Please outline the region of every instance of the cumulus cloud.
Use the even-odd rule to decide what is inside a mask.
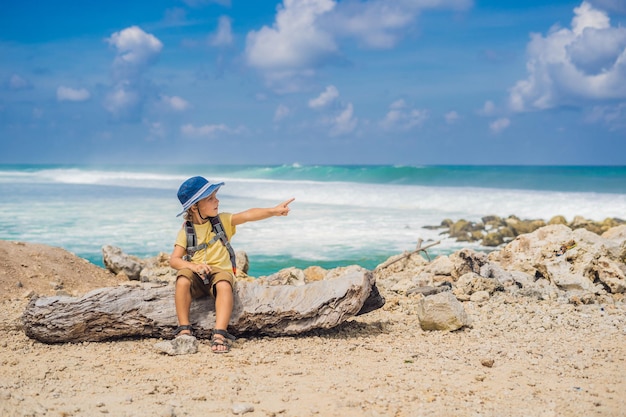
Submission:
[[[453,124],[460,118],[459,114],[455,111],[450,111],[444,115],[445,120],[447,124]]]
[[[24,90],[32,88],[32,84],[29,81],[17,74],[12,74],[4,83],[5,88],[9,90],[14,91]]]
[[[590,123],[602,123],[609,127],[610,130],[617,130],[626,129],[626,103],[621,103],[611,106],[606,105],[604,106],[594,106],[586,117],[586,121]]]
[[[185,100],[177,96],[172,96],[162,95],[161,98],[162,102],[166,104],[170,108],[177,111],[183,111],[189,108],[190,104]]]
[[[145,32],[136,25],[115,33],[105,40],[117,51],[112,66],[112,74],[114,86],[105,99],[104,107],[116,119],[126,121],[137,121],[141,113],[141,109],[148,94],[146,90],[146,83],[143,77],[148,68],[155,63],[159,56],[163,46],[161,42],[154,36]]]
[[[340,2],[332,0],[285,0],[278,8],[275,20],[272,26],[265,26],[258,30],[249,32],[246,39],[245,58],[248,65],[260,71],[270,87],[277,89],[281,86],[283,90],[288,90],[281,84],[290,83],[290,90],[300,87],[298,81],[315,75],[319,67],[343,60],[339,44],[339,38],[354,39],[363,46],[373,48],[388,48],[394,45],[412,28],[419,13],[425,9],[466,9],[472,6],[472,0],[398,0],[391,2],[387,0],[348,0]]]
[[[148,135],[147,139],[151,141],[165,138],[167,133],[167,129],[163,123],[159,122],[144,121],[144,123],[148,129]]]
[[[500,133],[504,130],[510,126],[510,120],[507,118],[500,118],[490,123],[489,127],[492,132],[496,134]]]
[[[104,102],[105,109],[116,119],[129,121],[139,120],[141,107],[143,99],[140,93],[137,89],[123,83],[118,83],[107,95]]]
[[[331,127],[330,134],[333,136],[337,136],[347,134],[352,132],[356,127],[358,122],[358,118],[354,117],[354,112],[352,103],[348,103],[348,104],[336,117],[332,118],[331,123]]]
[[[493,102],[489,100],[487,100],[484,104],[483,106],[478,112],[480,115],[489,116],[493,115],[495,113],[496,109],[496,108]]]
[[[226,16],[220,16],[218,23],[218,27],[215,33],[212,34],[209,38],[209,45],[217,47],[228,46],[233,43],[232,22],[230,18]]]
[[[326,87],[325,91],[324,91],[317,97],[313,99],[309,100],[308,104],[310,108],[317,109],[322,108],[327,106],[338,98],[339,94],[338,89],[333,85],[331,85]]]
[[[68,87],[63,86],[59,86],[56,93],[58,101],[74,101],[78,102],[88,100],[91,96],[88,90],[84,88],[79,89],[75,89]]]
[[[428,119],[429,115],[428,110],[422,109],[414,109],[409,107],[404,100],[400,99],[392,103],[388,112],[385,117],[380,123],[381,126],[386,129],[392,129],[409,130],[415,127],[420,126]]]
[[[190,137],[205,138],[216,138],[220,133],[231,134],[237,134],[241,133],[246,129],[242,127],[232,128],[224,124],[214,124],[198,126],[195,126],[191,124],[186,124],[181,127],[181,133],[185,135]]]
[[[623,0],[590,0],[591,4],[601,9],[609,11],[614,11],[614,12],[626,14],[626,2]]]
[[[133,26],[113,34],[106,41],[116,49],[117,53],[113,64],[114,70],[119,72],[118,76],[130,76],[144,70],[156,61],[163,47],[162,43],[154,36],[145,32],[137,26]]]
[[[335,3],[331,0],[308,0],[304,1],[284,0],[284,4],[278,8],[275,22],[272,27],[264,26],[260,30],[249,32],[246,39],[245,58],[248,65],[261,71],[265,74],[267,82],[271,85],[282,79],[289,79],[312,76],[312,69],[330,57],[337,54],[337,45],[330,34],[319,28],[318,17],[334,9]]]
[[[527,48],[528,58],[527,66],[528,78],[517,82],[510,91],[509,104],[514,111],[522,111],[552,108],[565,105],[582,106],[612,100],[626,99],[626,28],[619,26],[611,26],[608,14],[604,11],[594,8],[588,1],[583,1],[580,6],[575,8],[570,28],[553,27],[544,37],[540,34],[532,34],[530,43]]]
[[[274,115],[274,122],[277,122],[282,120],[288,116],[291,112],[289,108],[286,106],[282,104],[280,104],[277,108]]]
[[[329,17],[328,26],[333,28],[337,35],[354,37],[360,43],[371,48],[389,48],[395,45],[415,23],[417,18],[424,9],[441,9],[464,10],[469,8],[473,5],[473,0],[428,0],[424,1],[398,0],[392,2],[384,0],[357,1],[353,0],[339,3],[336,12]]]

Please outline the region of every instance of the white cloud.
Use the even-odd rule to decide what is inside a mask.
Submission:
[[[183,111],[189,108],[190,104],[185,100],[177,96],[170,96],[163,95],[161,98],[162,102],[172,109],[178,111]]]
[[[222,46],[230,46],[233,42],[233,38],[231,20],[228,16],[221,16],[219,19],[218,27],[215,33],[209,37],[209,45],[219,47]]]
[[[182,126],[181,127],[181,131],[184,135],[192,137],[200,137],[215,138],[220,133],[233,134],[237,134],[242,133],[246,129],[242,127],[232,128],[224,124],[217,124],[197,126],[197,127],[191,124],[187,124]]]
[[[545,37],[539,34],[532,34],[528,48],[528,57],[527,68],[529,75],[527,79],[518,81],[511,90],[508,102],[514,111],[523,111],[537,109],[546,109],[566,105],[582,106],[588,103],[600,103],[604,101],[619,99],[626,99],[626,28],[619,26],[613,27],[606,12],[596,9],[589,3],[585,1],[575,9],[570,28],[552,28]]]
[[[497,134],[508,128],[510,125],[510,120],[507,118],[500,118],[490,123],[489,127],[492,132],[496,134]]]
[[[485,116],[490,116],[494,114],[496,109],[494,104],[492,101],[488,100],[484,103],[482,110],[481,108],[478,112],[478,113]]]
[[[280,104],[277,108],[274,115],[274,122],[277,122],[282,120],[288,116],[291,112],[289,108],[286,106],[282,104]]]
[[[348,103],[344,110],[341,111],[336,117],[332,119],[332,125],[330,133],[332,136],[336,136],[346,134],[351,132],[355,129],[358,122],[358,119],[354,117],[353,107],[352,103]]]
[[[318,18],[333,9],[336,4],[331,0],[308,0],[304,1],[290,0],[284,0],[284,4],[278,7],[275,24],[271,27],[265,26],[259,30],[249,32],[247,36],[245,55],[249,65],[258,69],[272,72],[295,71],[310,68],[329,56],[337,53],[337,47],[331,35],[318,27]]]
[[[143,105],[150,92],[146,91],[148,83],[144,82],[143,77],[148,68],[155,63],[159,56],[163,46],[161,42],[154,36],[145,32],[137,26],[132,26],[112,35],[106,41],[116,49],[116,56],[113,62],[113,86],[112,90],[105,99],[105,107],[115,119],[127,121],[139,121]]]
[[[455,111],[451,111],[447,113],[446,113],[444,117],[447,124],[453,124],[460,118],[459,114]]]
[[[604,106],[594,106],[586,117],[586,122],[593,123],[599,122],[604,124],[609,127],[610,130],[619,130],[626,129],[626,103],[620,103],[616,105]]]
[[[331,85],[326,87],[325,91],[324,91],[317,97],[313,99],[309,100],[308,104],[310,108],[317,109],[325,107],[331,103],[339,97],[339,93],[337,89],[334,85]]]
[[[147,127],[149,132],[147,139],[151,141],[165,138],[167,135],[167,130],[164,124],[160,122],[143,121]]]
[[[151,64],[158,58],[163,46],[161,42],[154,36],[145,32],[140,28],[136,26],[132,26],[119,32],[116,32],[106,41],[118,51],[114,63],[114,67],[119,71],[124,71],[129,70],[133,72],[143,69]]]
[[[472,6],[473,0],[396,0],[392,2],[385,0],[370,0],[366,1],[348,0],[339,2],[332,0],[285,0],[278,6],[275,21],[272,26],[264,26],[257,31],[248,32],[246,41],[245,56],[247,64],[261,72],[269,86],[277,90],[294,91],[301,89],[304,80],[315,75],[318,68],[333,62],[343,61],[337,41],[339,37],[355,38],[359,43],[368,47],[381,48],[391,47],[411,29],[417,15],[424,9],[447,9],[462,10]],[[288,86],[280,85],[287,82]]]
[[[29,81],[17,74],[12,74],[9,78],[5,83],[6,89],[14,91],[24,90],[32,88],[32,84]]]
[[[392,129],[409,130],[417,126],[421,126],[429,117],[429,112],[425,109],[412,109],[406,104],[404,100],[401,99],[394,102],[390,105],[390,109],[383,120],[379,123],[384,129]]]
[[[391,48],[402,38],[415,22],[420,13],[426,9],[443,9],[464,10],[469,8],[473,5],[473,0],[426,0],[422,1],[408,0],[397,0],[392,2],[387,0],[372,0],[364,2],[352,1],[344,1],[339,3],[336,13],[330,16],[329,26],[339,35],[355,37],[360,43],[373,48]]]
[[[68,87],[63,86],[59,86],[56,93],[58,101],[78,101],[76,102],[84,101],[89,99],[91,95],[90,95],[89,91],[83,88],[79,89],[75,89]]]
[[[131,88],[123,83],[119,83],[106,97],[104,103],[105,108],[115,119],[124,120],[136,120],[139,118],[140,114],[142,98],[139,91],[135,88]]]
[[[620,13],[626,13],[626,2],[623,0],[591,0],[592,4],[604,10],[613,11]]]

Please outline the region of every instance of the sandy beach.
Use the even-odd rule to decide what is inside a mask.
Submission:
[[[61,249],[40,245],[0,241],[0,287],[1,291],[0,338],[0,416],[221,416],[225,415],[276,416],[622,416],[626,407],[626,308],[623,303],[576,305],[554,300],[541,300],[500,292],[483,302],[466,301],[463,305],[474,324],[454,332],[422,331],[415,313],[417,296],[397,294],[385,280],[377,283],[387,302],[383,308],[351,319],[336,328],[294,337],[262,337],[240,338],[229,355],[212,354],[208,341],[202,339],[198,354],[168,357],[154,349],[157,339],[126,340],[50,345],[26,338],[19,319],[31,295],[49,296],[62,292],[77,296],[90,290],[120,284],[118,277]]]

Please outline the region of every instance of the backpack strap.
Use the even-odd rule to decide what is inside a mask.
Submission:
[[[207,247],[208,246],[205,242],[197,246],[197,239],[194,227],[191,221],[186,221],[184,225],[187,239],[187,246],[186,250],[187,254],[182,258],[187,261],[190,261],[194,253],[198,251]]]
[[[209,243],[210,245],[215,241],[220,240],[227,250],[228,251],[234,274],[236,275],[236,257],[235,252],[231,245],[225,232],[219,215],[218,216],[212,217],[210,219],[214,231],[216,235]]]
[[[211,222],[215,236],[207,243],[203,243],[197,246],[197,239],[194,227],[192,221],[186,221],[184,225],[187,239],[187,249],[186,247],[187,254],[182,258],[187,261],[190,261],[194,253],[198,251],[206,248],[210,245],[220,240],[227,250],[228,251],[234,274],[236,275],[236,257],[234,249],[232,247],[224,230],[221,220],[218,216],[208,218]]]

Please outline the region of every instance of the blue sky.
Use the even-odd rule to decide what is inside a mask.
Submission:
[[[626,3],[622,0],[551,1],[407,0],[282,0],[172,0],[91,2],[63,0],[50,2],[24,0],[3,3],[0,18],[0,163],[75,163],[356,164],[525,164],[626,165]]]

